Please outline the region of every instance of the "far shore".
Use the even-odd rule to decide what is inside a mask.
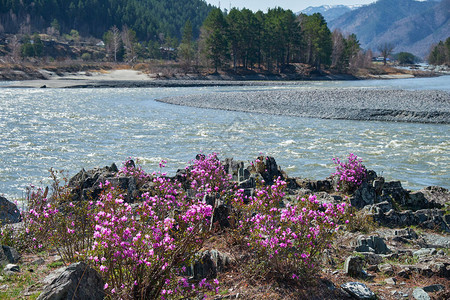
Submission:
[[[119,69],[96,71],[88,71],[56,73],[41,69],[38,78],[40,79],[12,81],[8,84],[8,82],[3,82],[2,87],[25,88],[119,88],[174,87],[192,87],[215,86],[261,86],[291,84],[298,82],[317,81],[340,81],[369,79],[396,79],[413,78],[417,76],[406,73],[371,75],[361,78],[346,74],[328,74],[303,77],[297,74],[268,75],[260,74],[244,75],[222,74],[198,75],[200,74],[180,74],[173,76],[164,76],[161,74],[148,74],[139,70],[125,69]],[[426,76],[432,76],[422,74],[421,77]]]

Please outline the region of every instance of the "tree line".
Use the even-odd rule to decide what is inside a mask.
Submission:
[[[212,10],[205,20],[201,29],[199,44],[199,50],[216,70],[230,66],[235,70],[239,68],[251,69],[255,67],[264,68],[269,71],[282,71],[292,63],[303,63],[315,66],[319,71],[323,66],[334,68],[343,71],[364,63],[371,54],[363,51],[355,34],[345,36],[339,31],[330,32],[325,20],[321,14],[317,13],[310,15],[301,14],[297,16],[290,10],[279,8],[269,9],[266,14],[261,11],[255,13],[247,9],[240,10],[235,8],[226,13],[217,8]]]
[[[449,37],[444,41],[440,41],[437,45],[433,46],[430,52],[428,59],[429,63],[435,65],[444,65],[450,66],[450,37]]]
[[[160,36],[180,38],[182,28],[187,20],[191,22],[195,36],[199,35],[200,27],[212,7],[202,0],[89,0],[0,0],[0,32],[15,34],[21,32],[27,34],[31,34],[35,32],[43,32],[47,28],[54,27],[56,22],[61,33],[66,33],[75,28],[82,36],[93,36],[99,38],[113,26],[121,27],[125,25],[136,32],[138,40],[158,40]]]

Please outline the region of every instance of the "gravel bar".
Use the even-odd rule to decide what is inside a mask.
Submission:
[[[158,101],[171,104],[202,108],[269,114],[329,119],[368,120],[384,121],[450,124],[450,93],[438,90],[415,91],[405,90],[379,90],[359,88],[323,88],[319,89],[304,89],[269,91],[223,92],[158,99]]]

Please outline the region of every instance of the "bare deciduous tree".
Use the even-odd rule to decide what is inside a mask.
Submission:
[[[21,55],[20,57],[21,51],[21,45],[19,40],[17,36],[15,34],[10,40],[8,46],[10,50],[11,56],[13,61],[16,62],[20,61]]]
[[[335,29],[332,33],[332,42],[333,46],[332,53],[332,63],[331,65],[333,68],[342,69],[344,52],[345,52],[345,43],[343,35],[340,31],[339,29]]]
[[[136,58],[135,50],[134,48],[135,32],[131,30],[126,26],[128,25],[124,25],[122,28],[122,34],[121,32],[122,37],[122,41],[125,47],[126,53],[126,57],[128,62],[133,62]]]
[[[389,43],[385,42],[387,43],[381,44],[383,45],[378,46],[378,50],[381,54],[382,58],[383,56],[383,61],[384,65],[386,65],[387,59],[392,53],[395,47],[393,44]]]
[[[115,25],[106,33],[105,42],[107,47],[107,51],[111,54],[112,54],[114,58],[114,62],[117,62],[117,56],[120,46],[121,41],[121,37],[119,29]]]

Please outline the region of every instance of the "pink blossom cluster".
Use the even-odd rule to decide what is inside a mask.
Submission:
[[[347,161],[343,162],[338,158],[334,158],[332,159],[336,166],[336,172],[331,175],[336,176],[338,180],[337,190],[341,190],[347,192],[351,192],[360,186],[367,175],[367,171],[365,167],[362,163],[362,160],[357,157],[357,155],[350,153],[348,157],[347,156]]]
[[[57,192],[58,198],[54,193],[51,197],[47,197],[47,191],[43,192],[43,190],[38,188],[30,187],[28,191],[27,198],[28,212],[22,212],[25,230],[25,234],[24,239],[29,241],[33,247],[37,248],[54,247],[58,251],[65,263],[72,262],[78,260],[82,252],[90,243],[90,236],[92,233],[92,228],[90,220],[92,207],[87,202],[78,202],[75,204],[70,201],[70,195],[68,189],[54,184],[54,188]]]
[[[297,204],[289,204],[283,205],[282,199],[285,194],[286,182],[277,177],[273,185],[260,187],[255,192],[253,197],[244,198],[242,189],[234,200],[235,205],[244,212],[244,217],[239,221],[242,232],[248,235],[247,246],[255,249],[259,256],[267,262],[267,267],[276,273],[285,273],[287,269],[294,275],[290,278],[298,278],[297,274],[303,273],[307,270],[313,268],[323,250],[328,246],[331,239],[339,228],[339,220],[344,216],[347,204],[343,202],[338,204],[320,202],[315,195],[299,199]],[[248,205],[242,204],[249,201]]]
[[[212,207],[203,202],[201,198],[188,198],[180,183],[173,179],[161,176],[153,178],[153,190],[142,195],[142,202],[134,207],[124,201],[122,196],[112,188],[108,181],[103,185],[104,191],[96,204],[93,247],[89,253],[89,257],[93,263],[103,275],[107,283],[106,290],[115,297],[124,297],[137,294],[143,295],[144,299],[189,297],[193,295],[197,297],[205,290],[214,290],[218,288],[218,284],[201,281],[197,283],[188,281],[183,275],[183,269],[200,249],[209,232],[209,223],[212,213]],[[205,174],[198,166],[197,172]],[[209,176],[210,180],[214,182],[216,178]]]
[[[220,195],[222,196],[232,188],[231,182],[231,176],[226,173],[220,161],[217,156],[217,153],[213,153],[208,155],[199,155],[198,159],[194,160],[191,166],[186,167],[187,178],[190,182],[190,188],[196,191],[196,197],[201,199],[206,195]]]
[[[205,280],[195,281],[186,277],[186,267],[190,265],[210,234],[211,223],[214,207],[205,203],[205,196],[226,201],[233,206],[235,225],[246,243],[271,271],[281,274],[288,274],[289,279],[300,279],[306,271],[314,268],[321,253],[329,245],[332,238],[343,222],[347,207],[345,202],[337,204],[322,202],[313,195],[303,198],[298,198],[296,203],[285,203],[287,183],[278,177],[270,186],[262,180],[251,196],[246,196],[243,190],[236,187],[218,159],[217,154],[201,155],[187,167],[185,177],[180,179],[168,178],[161,172],[148,176],[140,166],[127,160],[118,175],[134,176],[141,184],[152,181],[138,203],[131,205],[125,201],[120,189],[114,188],[108,180],[100,185],[102,192],[98,200],[89,202],[81,201],[72,204],[69,189],[57,188],[58,196],[47,199],[46,193],[39,189],[30,193],[29,202],[29,211],[25,220],[27,233],[37,247],[56,247],[68,261],[86,258],[99,270],[105,280],[105,291],[111,298],[172,299],[203,298],[206,292],[218,292],[218,281],[209,282]],[[358,174],[366,171],[356,156],[350,155],[348,166],[335,159],[340,167],[346,166]],[[356,182],[362,180],[350,171],[343,177]],[[159,167],[163,168],[166,162],[162,161]]]

